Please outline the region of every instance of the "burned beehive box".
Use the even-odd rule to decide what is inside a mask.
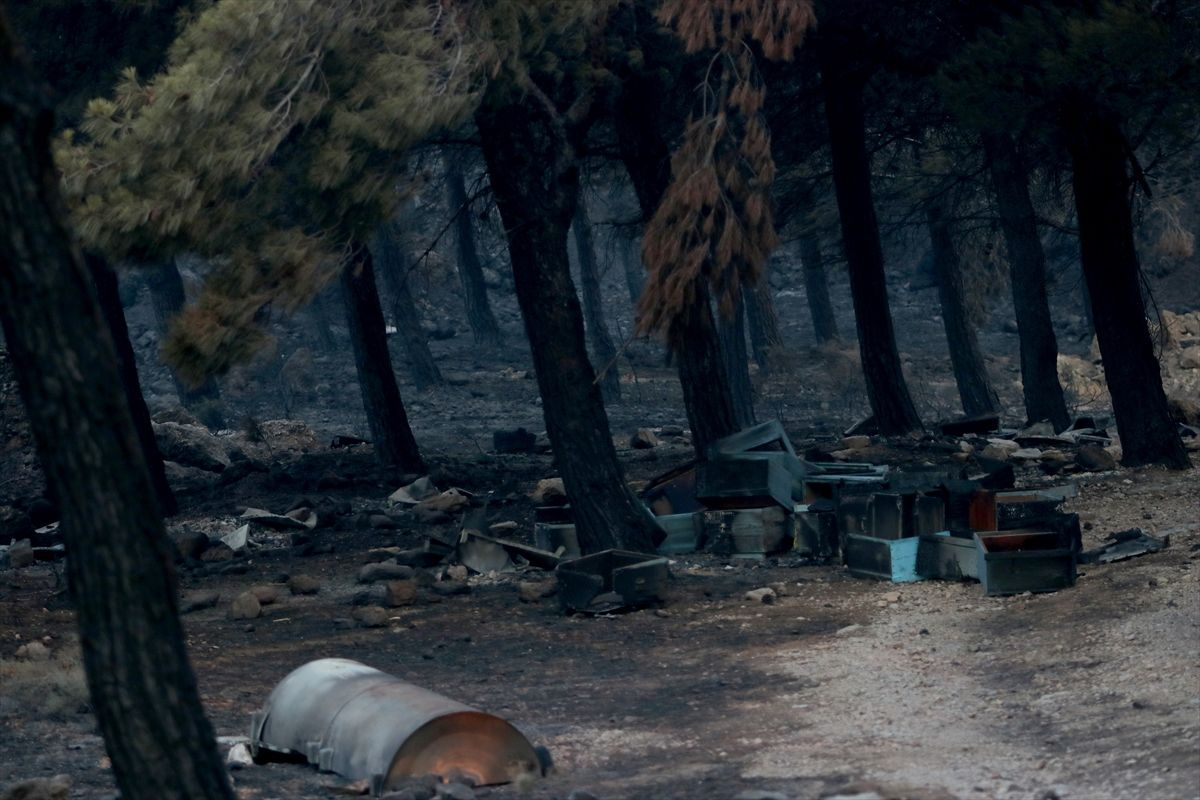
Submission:
[[[951,531],[968,535],[974,531],[989,531],[998,529],[995,493],[982,488],[977,481],[946,481],[943,488],[946,493],[946,528]]]
[[[978,554],[977,545],[974,539],[951,535],[948,531],[920,536],[918,549],[917,572],[923,578],[934,578],[948,580],[978,579]]]
[[[1059,513],[1064,497],[1033,490],[1000,492],[996,494],[997,522],[998,529],[1012,529],[1030,526]]]
[[[609,550],[560,563],[556,570],[560,602],[565,611],[595,612],[624,608],[633,608],[665,600],[669,572],[666,558],[619,550]]]
[[[744,509],[735,511],[708,511],[704,513],[702,533],[704,540],[714,554],[726,557],[749,559],[763,559],[766,554],[778,552],[791,548],[794,540],[793,516],[777,506],[770,506],[765,508]]]
[[[703,544],[703,513],[688,513],[659,516],[654,519],[665,535],[665,539],[657,546],[657,553],[665,555],[685,554],[696,552]]]
[[[792,477],[783,463],[784,454],[760,453],[745,457],[734,456],[718,458],[697,466],[696,497],[708,509],[745,509],[776,505],[788,510],[792,508]]]
[[[920,579],[917,569],[917,560],[919,541],[917,537],[897,539],[885,539],[855,534],[849,534],[843,538],[844,558],[849,572],[857,577],[875,578],[895,582],[912,582]]]
[[[1074,585],[1076,578],[1076,548],[1058,531],[1014,530],[976,533],[978,574],[986,595],[991,596],[1018,594],[1024,592],[1051,592]]]
[[[793,517],[795,533],[794,550],[799,554],[821,559],[833,558],[840,555],[840,545],[836,514],[831,510],[813,510],[813,506],[798,505]]]

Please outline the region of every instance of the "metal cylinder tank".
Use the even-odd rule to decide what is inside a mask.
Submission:
[[[503,784],[526,772],[537,772],[539,759],[530,742],[510,723],[352,660],[328,658],[310,662],[289,673],[272,691],[262,710],[253,715],[251,729],[252,750],[300,754],[321,769],[353,779],[368,778],[373,794],[383,793],[406,777],[434,774],[447,779],[465,779],[477,785]]]

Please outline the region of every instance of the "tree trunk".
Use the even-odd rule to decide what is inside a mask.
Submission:
[[[167,480],[162,456],[157,445],[151,418],[141,388],[133,349],[120,299],[119,285],[116,273],[99,257],[87,254],[85,261],[96,287],[100,308],[113,341],[117,358],[117,365],[144,460],[163,516],[174,516],[178,511],[177,502]]]
[[[391,223],[382,225],[375,235],[380,271],[391,298],[391,308],[399,339],[404,347],[412,379],[419,391],[442,382],[442,376],[430,350],[415,299],[409,285],[410,264],[399,238],[399,233]]]
[[[596,257],[592,230],[583,199],[581,195],[577,201],[572,226],[580,271],[580,277],[586,333],[596,365],[604,371],[601,379],[602,397],[606,403],[617,401],[621,398],[620,378],[617,366],[617,352],[604,319],[599,270]]]
[[[1058,349],[1047,297],[1045,256],[1037,231],[1034,210],[1028,191],[1028,174],[1012,139],[1008,133],[986,132],[983,139],[1010,263],[1010,279],[1019,339],[1023,392],[1028,424],[1048,419],[1058,432],[1071,424],[1057,370]]]
[[[755,417],[753,403],[753,390],[750,378],[746,342],[746,316],[744,305],[747,295],[743,292],[740,296],[733,317],[718,316],[718,333],[725,370],[729,377],[734,402],[735,420],[738,430],[755,424]]]
[[[194,799],[231,800],[235,797],[200,700],[177,611],[177,594],[168,542],[116,362],[116,352],[99,306],[96,288],[66,222],[49,140],[53,127],[52,112],[18,57],[0,6],[0,308],[5,336],[49,488],[62,509],[69,582],[78,601],[77,612],[84,663],[95,712],[121,793],[126,800]]]
[[[815,219],[815,206],[810,190],[801,196],[802,207],[801,212],[804,218],[799,240],[807,300],[816,341],[820,344],[840,338],[834,312],[829,293],[827,277],[819,237],[817,233]]]
[[[639,240],[636,236],[617,233],[619,256],[622,263],[626,284],[632,305],[636,308],[644,288],[645,274],[641,261]]]
[[[963,410],[966,416],[973,417],[996,413],[999,403],[988,378],[985,364],[979,346],[976,331],[967,308],[961,262],[952,238],[951,223],[947,220],[942,198],[932,198],[926,208],[944,328],[946,333],[953,370]]]
[[[695,306],[674,322],[669,336],[673,358],[677,364],[685,408],[691,429],[694,449],[699,457],[704,458],[709,443],[740,430],[730,380],[723,361],[715,322],[710,306],[710,295],[707,286],[697,286]],[[618,105],[616,124],[622,158],[632,182],[644,219],[653,216],[670,182],[669,152],[663,135],[646,109],[656,108],[655,89],[645,81],[631,80],[625,83]]]
[[[330,324],[329,311],[330,295],[339,291],[331,287],[327,288],[315,296],[309,307],[311,321],[316,330],[320,350],[329,356],[338,351],[338,345]]]
[[[783,344],[768,278],[765,273],[751,291],[743,293],[743,301],[750,334],[751,347],[754,359],[763,374],[767,374],[771,368],[772,362],[782,350]]]
[[[885,435],[906,433],[922,427],[903,375],[894,333],[888,298],[881,245],[872,194],[869,156],[866,146],[862,98],[865,79],[853,73],[846,59],[854,57],[840,42],[821,41],[820,46],[822,85],[829,132],[833,176],[855,311],[861,359],[869,401],[878,430]]]
[[[627,487],[616,455],[599,387],[587,356],[581,310],[570,272],[567,237],[578,190],[578,173],[573,150],[559,116],[549,103],[527,96],[512,104],[486,103],[476,116],[492,187],[507,234],[516,291],[532,353],[548,433],[570,502],[581,549],[588,553],[619,546],[647,552],[654,550],[654,526],[641,503]]]
[[[155,313],[160,341],[165,339],[171,321],[184,307],[186,300],[183,282],[176,264],[172,258],[146,268],[148,279],[147,283]],[[215,430],[224,428],[226,424],[222,411],[219,389],[214,378],[208,377],[198,387],[192,387],[180,379],[176,371],[168,366],[182,406],[195,414],[206,426]]]
[[[501,341],[500,331],[490,306],[474,234],[471,209],[469,205],[459,154],[445,148],[443,154],[449,208],[454,217],[455,235],[458,258],[458,270],[467,317],[476,345],[488,347],[498,345]]]
[[[353,242],[348,262],[341,272],[341,285],[361,393],[376,456],[381,463],[409,472],[425,472],[425,467],[411,429],[395,378],[387,343],[385,324],[374,275],[372,257],[369,248],[361,242]]]
[[[1156,463],[1175,469],[1186,469],[1191,465],[1174,422],[1171,418],[1144,312],[1128,193],[1130,184],[1126,166],[1126,142],[1116,119],[1088,107],[1068,115],[1066,133],[1073,166],[1073,185],[1078,219],[1082,266],[1093,310],[1096,330],[1126,467]]]

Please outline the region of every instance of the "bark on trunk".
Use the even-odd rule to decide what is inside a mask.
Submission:
[[[410,262],[399,239],[398,231],[390,223],[382,226],[376,234],[376,249],[381,273],[391,299],[390,306],[397,330],[397,335],[404,349],[411,376],[418,391],[443,382],[443,378],[430,350],[415,298],[409,286]]]
[[[383,315],[375,280],[371,252],[364,243],[351,243],[351,255],[341,274],[341,285],[350,336],[353,347],[360,389],[376,456],[381,463],[408,472],[424,472],[425,468],[399,392],[390,358]]]
[[[677,364],[685,408],[691,429],[694,449],[699,457],[704,458],[709,443],[739,430],[730,380],[723,360],[707,287],[699,286],[694,307],[674,322],[668,338],[672,345],[672,357]],[[633,184],[644,219],[649,219],[653,216],[670,182],[669,153],[664,136],[646,111],[657,103],[653,88],[642,80],[626,81],[618,106],[616,123],[622,159]]]
[[[620,379],[617,363],[617,352],[604,319],[599,270],[596,257],[593,235],[585,204],[581,195],[577,201],[572,226],[580,272],[580,277],[586,333],[596,367],[603,371],[601,378],[602,397],[606,403],[619,401],[621,396]]]
[[[459,155],[447,149],[443,151],[443,159],[446,166],[445,175],[450,213],[455,214],[454,225],[458,260],[457,264],[467,318],[476,344],[485,347],[497,346],[501,341],[501,334],[490,305],[474,234],[471,211],[468,201]]]
[[[522,100],[503,104],[490,101],[476,115],[492,187],[507,234],[516,291],[532,353],[548,433],[571,505],[581,548],[588,553],[619,546],[650,552],[653,548],[654,524],[626,484],[614,449],[608,421],[593,370],[587,358],[582,317],[569,266],[567,236],[578,189],[578,173],[573,149],[556,110],[526,94]]]
[[[1133,466],[1155,463],[1175,469],[1187,469],[1191,465],[1175,424],[1171,418],[1145,314],[1140,287],[1140,268],[1135,246],[1128,193],[1130,182],[1126,167],[1126,142],[1116,119],[1086,107],[1069,115],[1065,126],[1073,167],[1073,183],[1079,227],[1082,266],[1093,310],[1095,326],[1122,447],[1124,465]]]
[[[860,353],[868,397],[876,425],[882,434],[902,434],[922,427],[902,372],[888,299],[882,252],[872,194],[869,155],[866,147],[862,97],[865,79],[853,72],[846,59],[854,56],[837,42],[822,41],[820,45],[822,84],[829,132],[833,176],[855,311]]]
[[[5,337],[47,480],[62,510],[69,580],[76,598],[83,658],[96,715],[122,796],[130,800],[181,798],[232,800],[234,795],[210,725],[204,715],[178,615],[170,551],[117,366],[114,345],[99,306],[96,288],[67,225],[49,147],[53,116],[33,77],[18,59],[0,5],[0,307]]]
[[[184,307],[186,300],[182,278],[173,259],[168,259],[147,268],[148,286],[156,317],[157,327],[160,340],[165,339],[171,321]],[[199,386],[193,387],[181,380],[174,368],[169,368],[181,405],[193,413],[207,426],[215,430],[226,427],[226,421],[222,412],[219,388],[214,378],[208,376]]]
[[[626,283],[632,305],[636,308],[644,288],[645,274],[642,264],[640,253],[640,244],[637,236],[618,234],[620,255]]]
[[[768,277],[764,274],[750,292],[743,293],[743,299],[750,336],[751,347],[754,359],[763,374],[767,374],[771,370],[772,362],[782,350],[783,344]]]
[[[333,333],[329,318],[330,314],[329,310],[330,296],[339,290],[331,287],[315,296],[309,308],[312,323],[316,331],[320,350],[327,354],[332,354],[338,351],[337,341]]]
[[[1037,231],[1034,210],[1028,191],[1028,174],[1010,135],[1001,133],[985,133],[983,139],[1010,263],[1010,280],[1019,339],[1023,392],[1028,424],[1048,419],[1058,432],[1071,424],[1057,370],[1058,349],[1047,297],[1045,256]]]
[[[738,430],[755,424],[755,417],[753,403],[753,388],[750,380],[745,331],[746,327],[746,315],[743,304],[748,296],[743,292],[733,315],[727,318],[722,315],[718,317],[718,332],[725,369],[729,377],[734,402],[735,420]]]
[[[140,446],[162,515],[173,516],[178,512],[177,503],[166,477],[163,459],[157,445],[151,419],[140,384],[135,357],[120,299],[117,274],[99,257],[87,254],[85,261],[96,287],[101,310],[114,344],[119,372]]]
[[[810,193],[805,193],[801,198],[804,219],[799,242],[808,305],[816,341],[820,344],[840,338],[835,315],[830,298],[827,277],[820,243],[815,224],[815,206]]]
[[[990,385],[975,329],[967,309],[961,261],[953,241],[951,227],[940,199],[934,198],[926,209],[944,328],[946,333],[953,370],[963,410],[966,416],[973,417],[996,413],[999,400]]]

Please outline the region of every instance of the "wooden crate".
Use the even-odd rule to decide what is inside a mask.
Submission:
[[[979,579],[978,546],[973,537],[969,538],[954,536],[947,531],[921,536],[918,551],[917,572],[923,578],[934,578],[948,580]]]
[[[917,558],[919,541],[917,537],[889,540],[849,533],[844,539],[844,556],[849,572],[857,577],[874,578],[900,583],[921,580],[917,570]]]
[[[1074,585],[1076,578],[1076,551],[1070,542],[1065,541],[1062,533],[1055,531],[1014,530],[977,533],[975,537],[978,549],[978,574],[986,595],[995,596],[1018,594],[1024,592],[1051,592]]]

